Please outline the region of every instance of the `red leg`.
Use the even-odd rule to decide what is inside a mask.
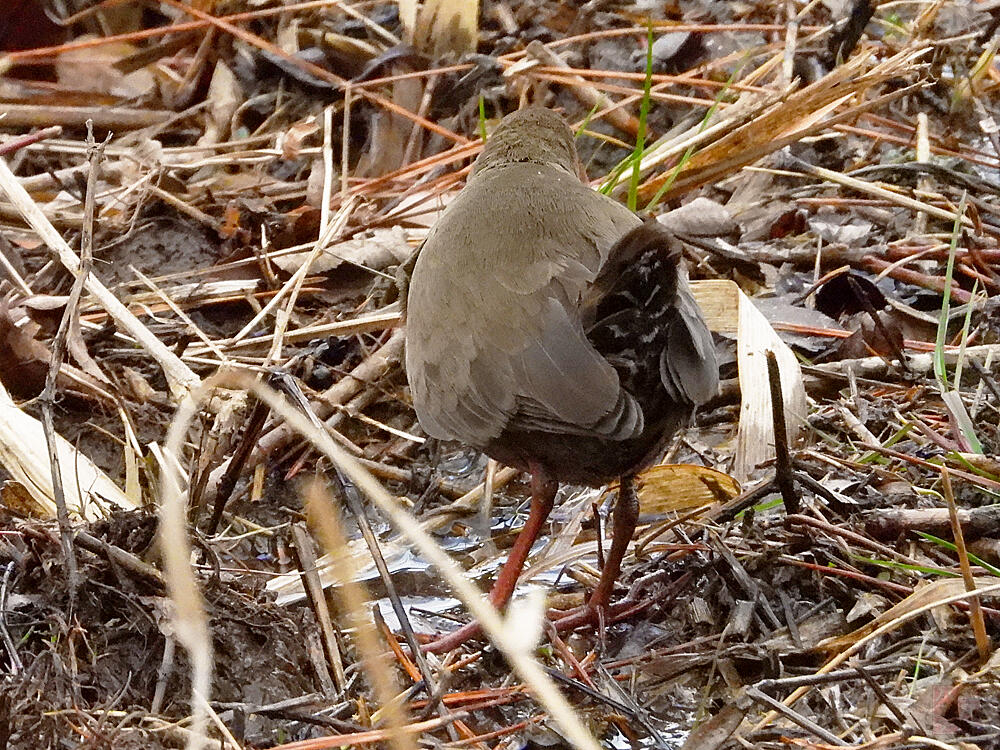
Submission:
[[[622,561],[633,536],[638,521],[639,507],[633,476],[621,477],[619,495],[614,510],[612,544],[598,583],[586,606],[593,611],[606,611],[610,602],[612,590],[619,576]]]
[[[621,478],[619,494],[615,507],[613,520],[612,543],[597,586],[586,605],[563,616],[554,623],[557,630],[562,632],[590,623],[600,623],[602,618],[605,624],[616,621],[628,613],[636,611],[637,602],[623,602],[614,607],[610,606],[611,594],[620,572],[621,564],[636,527],[639,513],[639,506],[634,484],[634,477],[626,476]],[[640,609],[647,605],[638,605]]]
[[[518,536],[489,594],[489,599],[496,608],[502,608],[508,603],[516,587],[517,581],[531,548],[541,531],[553,505],[558,483],[550,479],[540,467],[532,466],[531,488],[532,494],[529,515],[524,527]],[[425,651],[437,653],[453,649],[482,632],[478,622],[472,622],[424,646]]]

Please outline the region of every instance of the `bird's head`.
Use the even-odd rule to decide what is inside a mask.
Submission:
[[[518,163],[534,163],[557,167],[578,175],[581,171],[572,130],[559,115],[548,109],[540,107],[529,107],[505,116],[487,141],[484,149],[475,162],[472,172],[473,176],[486,170]]]

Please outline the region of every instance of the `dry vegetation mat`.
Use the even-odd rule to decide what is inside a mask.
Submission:
[[[1000,112],[997,3],[953,0],[621,3],[542,0],[347,2],[340,0],[16,0],[0,16],[0,748],[526,747],[785,748],[1000,748]],[[721,361],[722,388],[639,481],[641,513],[608,621],[559,633],[550,619],[586,601],[609,545],[610,503],[618,489],[564,488],[506,614],[481,599],[525,516],[526,478],[462,446],[427,439],[414,416],[401,361],[405,330],[396,281],[501,116],[527,103],[552,107],[572,123],[591,184],[684,235],[687,266]],[[486,634],[449,654],[422,654],[421,642],[475,616]]]

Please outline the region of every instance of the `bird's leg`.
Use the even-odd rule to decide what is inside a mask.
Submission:
[[[566,614],[554,622],[557,631],[562,632],[588,624],[613,622],[646,606],[632,601],[624,601],[613,607],[609,606],[612,592],[621,568],[621,564],[636,527],[639,513],[639,506],[633,476],[622,476],[620,485],[619,494],[615,507],[613,521],[612,544],[597,585],[586,605]]]
[[[625,475],[622,479],[614,513],[612,545],[597,586],[586,604],[559,617],[553,624],[558,632],[564,632],[586,625],[598,624],[602,633],[606,624],[619,621],[635,614],[651,605],[653,600],[638,601],[627,597],[611,606],[610,601],[612,592],[620,571],[622,561],[637,524],[639,509],[638,499],[634,485],[634,477]]]
[[[558,487],[558,483],[550,478],[539,466],[533,464],[531,483],[531,503],[528,517],[524,526],[514,543],[489,595],[490,602],[499,609],[505,606],[515,590],[517,581],[533,545],[540,533],[552,509]]]
[[[533,545],[541,531],[552,508],[558,487],[558,483],[550,478],[544,470],[533,462],[530,466],[531,472],[531,502],[528,519],[518,536],[488,596],[494,607],[501,609],[508,603],[516,587],[517,581]],[[478,622],[472,622],[424,646],[424,650],[437,653],[453,649],[482,632]],[[615,529],[617,533],[617,514]]]
[[[619,575],[622,561],[633,536],[639,516],[639,505],[634,483],[634,476],[623,476],[620,482],[619,495],[615,505],[613,520],[612,543],[597,586],[589,599],[587,608],[595,612],[605,612],[610,602],[612,592]]]

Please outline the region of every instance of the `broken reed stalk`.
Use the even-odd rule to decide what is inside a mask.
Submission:
[[[301,578],[317,623],[326,661],[325,666],[332,668],[332,682],[330,673],[323,674],[317,664],[321,685],[330,681],[335,693],[327,697],[335,699],[342,698],[347,683],[341,653],[339,639],[340,632],[334,629],[323,588],[317,572],[316,557],[311,538],[304,524],[295,522],[290,528],[295,553],[298,561]]]

